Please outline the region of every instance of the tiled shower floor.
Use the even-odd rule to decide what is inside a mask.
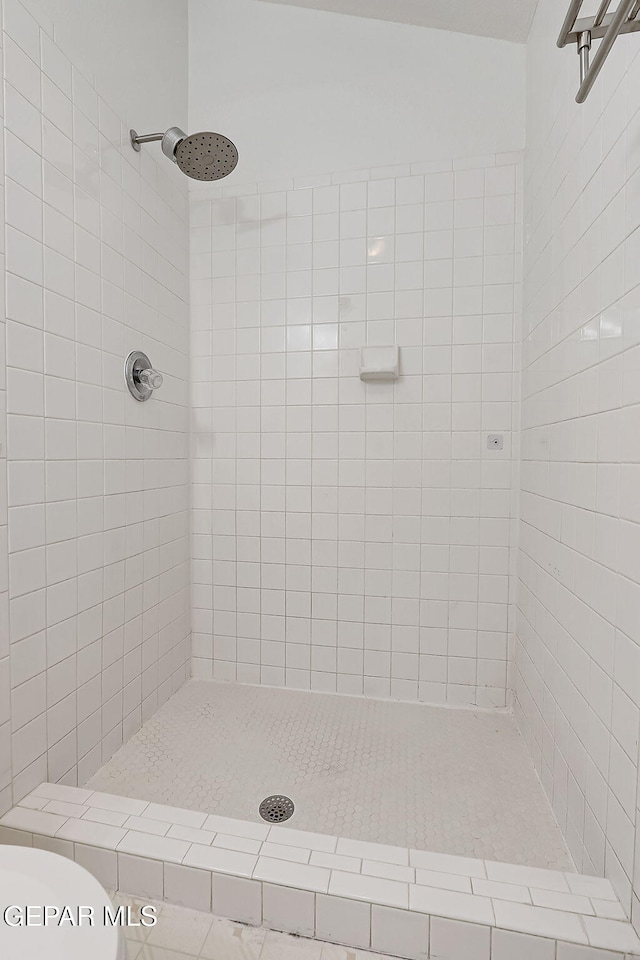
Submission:
[[[259,822],[258,805],[265,796],[281,793],[291,797],[297,807],[289,825],[298,829],[433,851],[564,870],[573,868],[563,840],[512,718],[508,715],[206,681],[191,681],[169,700],[86,784],[92,789]]]

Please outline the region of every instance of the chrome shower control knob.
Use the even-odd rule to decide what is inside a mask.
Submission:
[[[161,373],[154,369],[150,368],[142,370],[137,373],[134,369],[134,379],[136,379],[138,383],[143,384],[154,390],[159,389],[163,383],[163,377]]]
[[[148,357],[141,350],[130,353],[125,362],[125,381],[130,392],[137,401],[145,401],[149,399],[154,391],[163,385],[163,377],[161,373],[153,368]]]

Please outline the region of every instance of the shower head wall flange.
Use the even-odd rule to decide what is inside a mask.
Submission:
[[[180,170],[192,179],[208,181],[221,179],[229,175],[235,168],[238,162],[237,148],[229,139],[217,133],[203,132],[187,136],[179,127],[171,127],[164,133],[157,133],[139,136],[134,129],[129,130],[131,146],[136,152],[140,152],[142,143],[161,141],[161,147],[164,154],[179,166]]]

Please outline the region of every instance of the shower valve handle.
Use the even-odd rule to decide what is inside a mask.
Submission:
[[[124,369],[125,381],[131,395],[138,401],[145,401],[151,398],[153,392],[161,387],[163,383],[163,376],[160,372],[153,368],[150,360],[146,354],[141,351],[132,351],[126,359]]]
[[[159,389],[163,383],[163,377],[160,372],[152,368],[147,368],[138,371],[134,370],[134,379],[139,383],[143,384],[153,390]]]

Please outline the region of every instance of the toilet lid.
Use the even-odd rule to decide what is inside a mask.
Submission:
[[[104,908],[113,909],[107,894],[95,878],[81,866],[59,855],[34,848],[0,845],[0,956],[18,960],[32,960],[45,957],[50,960],[116,960],[120,958],[121,935],[117,926],[105,925]],[[62,909],[65,905],[76,922],[74,926],[67,918],[60,922],[51,912],[45,926],[43,907]],[[93,925],[89,925],[90,908],[93,916]],[[78,907],[85,908],[79,917]],[[22,920],[22,925],[12,925]]]

